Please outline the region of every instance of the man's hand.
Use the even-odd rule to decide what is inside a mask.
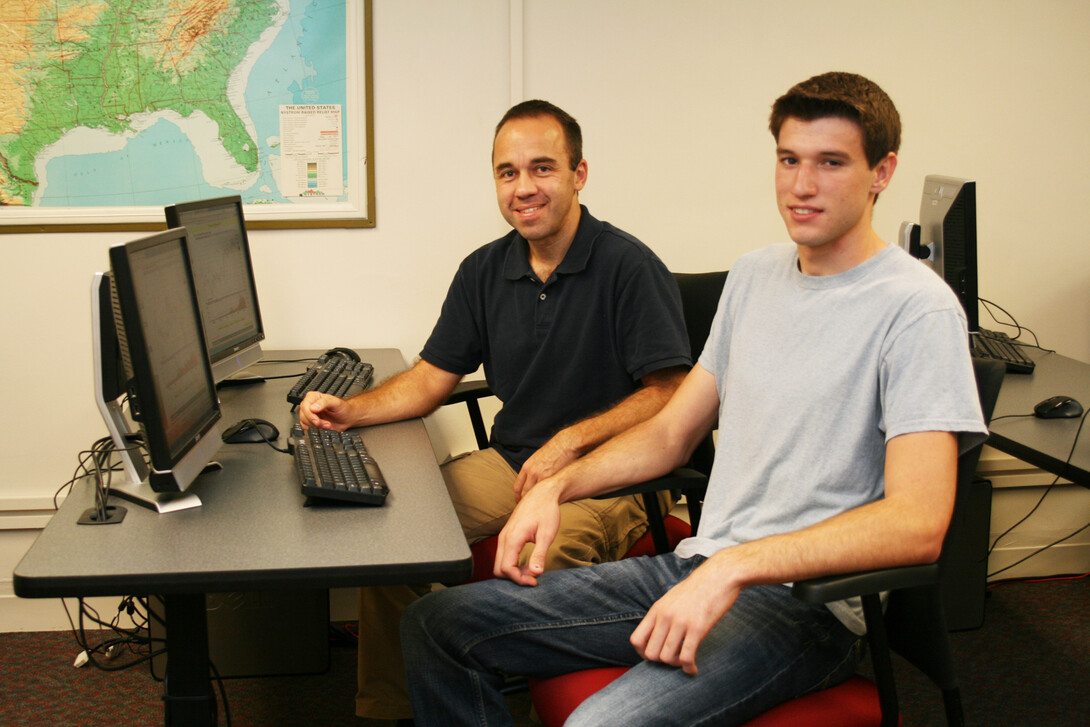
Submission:
[[[719,569],[710,559],[670,590],[654,604],[629,639],[641,658],[683,668],[684,673],[697,675],[696,655],[699,645],[712,628],[735,603],[741,588],[730,584]]]
[[[521,500],[532,487],[542,480],[551,476],[573,461],[579,456],[577,452],[563,444],[563,432],[553,437],[535,452],[524,464],[519,472],[514,485],[514,489],[516,500]]]
[[[496,577],[507,578],[520,585],[537,586],[537,578],[545,571],[545,556],[559,529],[560,517],[558,491],[549,481],[544,480],[519,502],[499,536],[494,571]],[[526,567],[519,565],[520,555],[525,545],[532,542],[534,547]]]
[[[315,391],[309,391],[299,406],[299,421],[304,428],[312,426],[317,428],[343,431],[353,425],[347,402],[340,398]]]

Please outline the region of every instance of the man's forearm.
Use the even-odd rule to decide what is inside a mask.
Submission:
[[[920,432],[895,438],[887,445],[886,492],[883,498],[840,514],[812,526],[725,549],[707,562],[718,560],[742,586],[791,582],[819,576],[933,562],[938,558],[953,509],[956,486],[957,435],[946,432]]]
[[[899,436],[887,444],[886,497],[796,531],[764,538],[720,550],[656,602],[634,631],[630,641],[642,658],[678,666],[695,676],[697,651],[705,635],[732,605],[742,589],[751,586],[793,582],[819,576],[930,562],[937,560],[952,510],[955,490],[957,445],[953,433],[924,432]]]
[[[565,501],[585,498],[651,479],[666,473],[687,461],[697,443],[713,427],[718,410],[718,401],[714,378],[698,365],[684,377],[681,384],[658,413],[623,431],[559,472],[559,497]]]
[[[410,369],[393,376],[374,389],[362,392],[348,400],[357,426],[367,426],[429,415],[437,409],[451,393],[461,377],[450,373],[421,360]]]
[[[683,368],[675,367],[655,372],[643,378],[641,387],[609,410],[580,421],[560,431],[554,438],[565,449],[577,456],[583,456],[598,446],[634,426],[652,417],[662,409],[680,385],[686,374]]]

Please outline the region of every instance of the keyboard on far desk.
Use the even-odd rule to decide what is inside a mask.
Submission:
[[[981,329],[970,336],[972,355],[981,358],[999,360],[1006,364],[1006,370],[1012,373],[1029,374],[1033,372],[1035,363],[1021,352],[1020,345],[1014,342],[1004,333]]]
[[[366,389],[371,383],[373,375],[373,366],[369,363],[351,360],[343,356],[327,353],[318,358],[296,382],[287,395],[287,401],[293,405],[299,405],[309,391],[313,390],[344,398],[348,398]]]
[[[365,505],[384,505],[389,489],[376,462],[368,453],[359,434],[355,432],[341,432],[310,427],[305,429],[298,423],[293,426],[287,442],[293,454],[303,495]]]

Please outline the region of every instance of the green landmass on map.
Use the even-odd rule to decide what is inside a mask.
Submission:
[[[200,110],[216,123],[223,148],[249,173],[257,169],[259,147],[228,100],[227,82],[249,48],[272,23],[279,9],[276,0],[42,0],[12,6],[4,2],[0,22],[4,31],[0,46],[0,204],[30,205],[39,184],[34,167],[40,153],[71,130],[82,127],[116,133],[129,131],[135,115],[171,109],[185,118]]]

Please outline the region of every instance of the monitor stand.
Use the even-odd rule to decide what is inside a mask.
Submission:
[[[128,480],[119,484],[110,484],[110,493],[144,507],[152,509],[161,514],[199,507],[203,504],[198,496],[191,491],[179,492],[155,492],[150,485],[147,478],[138,483]],[[222,465],[217,461],[209,461],[201,471],[202,475],[211,471],[222,470]]]
[[[253,375],[237,376],[224,379],[216,383],[217,390],[224,388],[240,386],[244,386],[261,383],[265,383],[266,379],[264,377]]]
[[[152,490],[146,479],[139,483],[127,482],[119,484],[111,484],[109,493],[144,507],[152,509],[161,514],[199,507],[203,504],[197,495],[191,492],[169,493],[159,493]]]

